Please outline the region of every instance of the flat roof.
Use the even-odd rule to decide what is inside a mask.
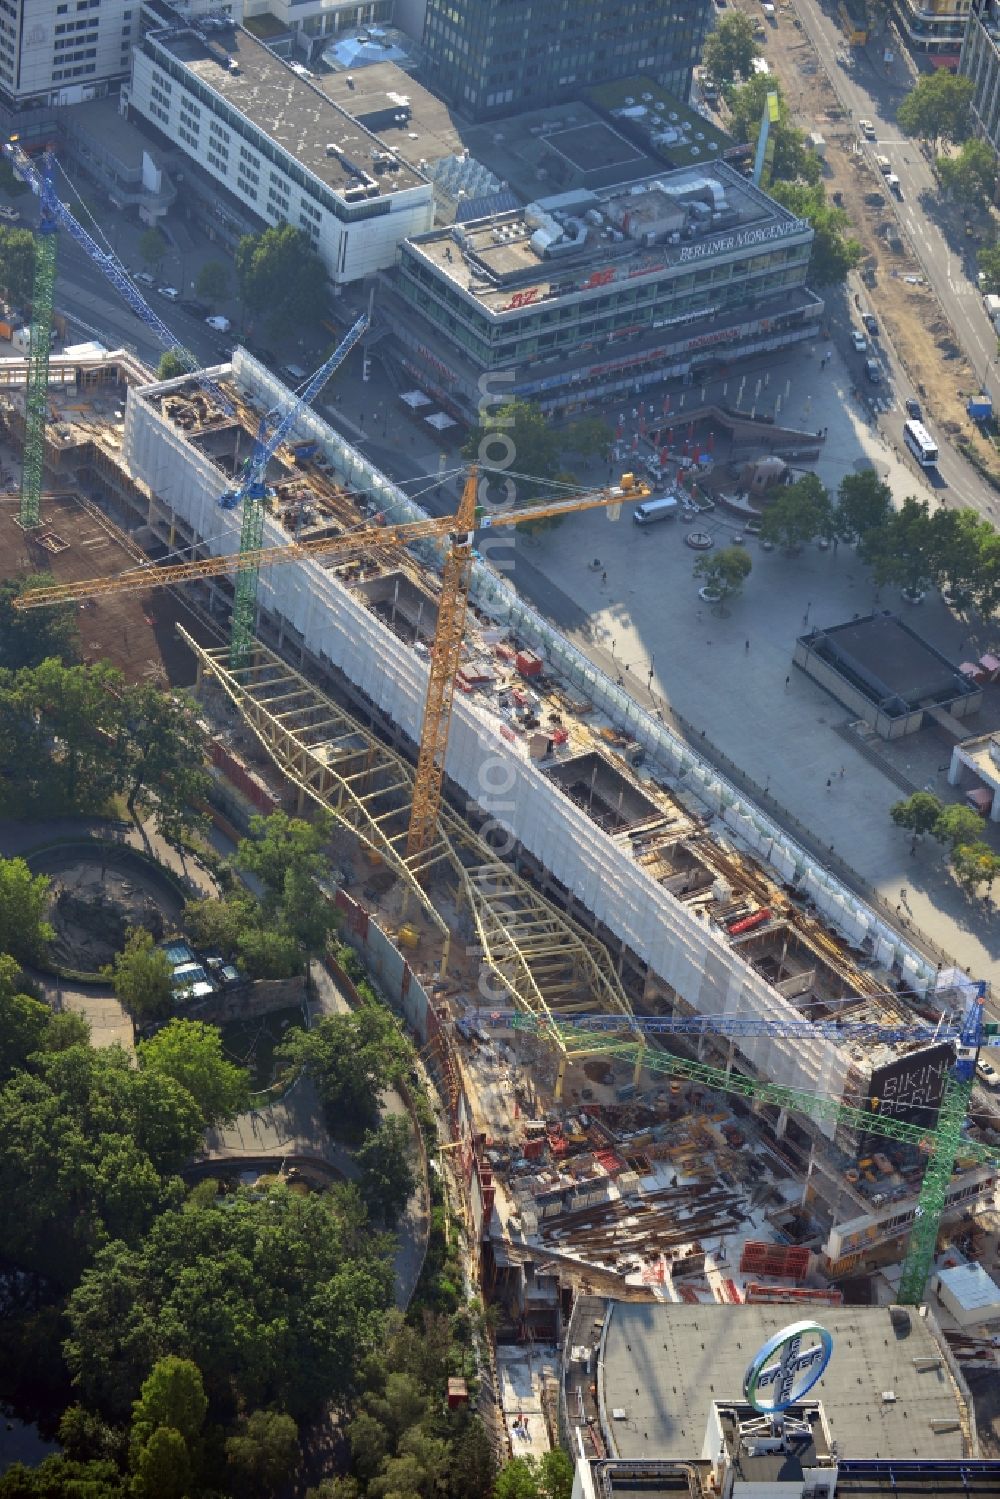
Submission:
[[[330,99],[374,134],[380,136],[403,160],[418,168],[421,160],[432,162],[446,156],[460,154],[464,147],[463,134],[447,106],[394,62],[386,62],[364,66],[356,75],[341,71],[317,75],[314,82]],[[405,123],[397,123],[396,115],[406,115]]]
[[[703,261],[734,250],[752,250],[796,233],[807,233],[809,227],[722,162],[664,172],[635,183],[594,191],[571,191],[538,199],[526,208],[418,235],[408,242],[410,253],[423,258],[492,313],[514,310],[575,291],[605,293],[609,284]]]
[[[746,1366],[768,1338],[802,1316],[797,1308],[780,1305],[637,1304],[610,1302],[607,1310],[599,1392],[606,1410],[625,1408],[625,1419],[611,1419],[605,1435],[613,1456],[683,1461],[701,1453],[712,1401],[741,1400]],[[807,1397],[822,1403],[840,1458],[959,1458],[969,1455],[961,1424],[966,1415],[933,1332],[915,1308],[822,1307],[816,1315],[833,1337],[833,1353],[825,1373]]]
[[[807,642],[839,669],[846,672],[873,702],[896,696],[911,709],[928,700],[938,702],[957,698],[976,690],[942,654],[922,639],[896,615],[883,611],[814,633]]]
[[[495,122],[462,127],[463,143],[503,181],[507,182],[526,201],[556,190],[584,187],[592,188],[644,178],[657,169],[658,160],[587,103],[575,101],[521,114]],[[596,148],[597,156],[589,157],[577,148],[584,137]]]
[[[376,173],[374,153],[382,153],[384,145],[318,86],[316,80],[302,76],[242,27],[233,27],[207,37],[189,27],[150,33],[151,39],[321,181],[338,194],[362,185],[362,173],[378,181],[383,196],[419,185],[427,179],[406,160],[392,172]],[[238,72],[227,66],[227,57],[236,61]],[[337,146],[337,152],[328,155],[327,145]]]
[[[939,1272],[939,1281],[965,1310],[979,1310],[994,1313],[1000,1303],[1000,1289],[981,1264],[974,1262],[944,1269]]]
[[[646,76],[636,76],[629,79],[611,81],[588,89],[586,97],[630,133],[637,135],[659,156],[677,166],[693,164],[738,148],[737,143],[697,110]]]

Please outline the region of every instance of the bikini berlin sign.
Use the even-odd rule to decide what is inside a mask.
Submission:
[[[803,1321],[788,1326],[770,1338],[763,1346],[748,1366],[744,1380],[744,1397],[755,1410],[766,1415],[780,1413],[803,1398],[821,1377],[830,1359],[833,1345],[832,1338],[826,1329],[812,1321]]]

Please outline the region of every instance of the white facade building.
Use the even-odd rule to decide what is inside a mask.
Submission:
[[[433,222],[433,187],[424,174],[400,158],[313,83],[243,29],[231,26],[216,32],[170,25],[149,31],[135,51],[128,105],[269,225],[288,223],[307,232],[335,284],[344,284],[393,266],[401,240],[427,230]]]
[[[108,82],[128,77],[131,46],[138,34],[140,0],[4,0],[0,5],[0,99],[11,108],[73,104],[106,92]]]

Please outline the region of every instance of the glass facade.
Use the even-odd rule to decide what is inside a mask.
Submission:
[[[590,86],[644,73],[681,98],[688,98],[692,73],[710,23],[713,0],[563,0],[428,0],[423,41],[429,74],[435,88],[463,112],[475,118],[489,118],[529,108],[543,107],[576,96]]]

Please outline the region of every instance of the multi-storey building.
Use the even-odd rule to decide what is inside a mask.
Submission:
[[[708,29],[713,8],[708,0],[563,0],[428,0],[423,38],[428,72],[434,86],[455,106],[476,120],[539,107],[575,97],[591,85],[645,73],[684,99],[688,97],[693,69]]]
[[[894,0],[894,13],[910,52],[923,55],[940,66],[956,67],[970,10],[970,0]]]
[[[427,178],[362,126],[309,79],[240,27],[230,26],[219,32],[170,23],[148,31],[136,48],[128,97],[130,107],[181,149],[209,177],[267,224],[288,223],[307,232],[335,284],[346,283],[393,265],[402,239],[426,231],[433,222],[433,191]]]
[[[0,0],[0,101],[10,110],[45,107],[73,103],[105,93],[109,83],[128,77],[132,42],[138,31],[140,0]]]
[[[482,376],[507,371],[511,392],[558,411],[619,393],[634,393],[674,375],[694,374],[716,363],[793,344],[816,334],[824,304],[805,285],[814,231],[721,161],[711,165],[684,168],[623,187],[565,193],[516,211],[422,235],[403,244],[397,286],[413,315],[396,322],[405,364],[438,399],[471,416]]]
[[[996,0],[974,0],[961,53],[960,72],[972,80],[974,90],[971,102],[971,110],[977,133],[989,141],[994,149],[1000,151],[1000,6]]]

